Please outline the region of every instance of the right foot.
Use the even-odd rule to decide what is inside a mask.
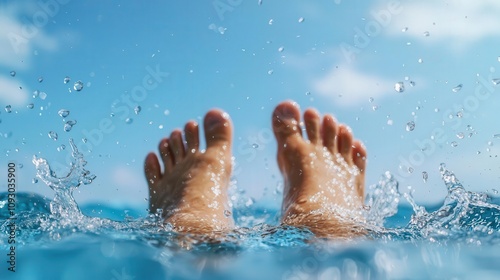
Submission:
[[[349,128],[343,125],[338,125],[331,115],[325,115],[322,121],[316,111],[311,109],[306,110],[304,114],[304,122],[309,141],[304,139],[299,125],[300,119],[300,111],[297,104],[293,102],[283,102],[275,108],[273,115],[273,128],[278,144],[278,164],[283,175],[285,184],[282,208],[282,223],[294,226],[305,226],[320,237],[350,237],[363,233],[363,229],[358,224],[363,221],[361,213],[364,199],[364,183],[366,160],[366,151],[363,145],[358,141],[354,141]]]
[[[204,121],[204,128],[207,147],[205,152],[199,150],[200,142],[197,122],[192,121],[187,123],[184,130],[185,138],[185,144],[180,130],[174,130],[169,137],[160,141],[159,150],[164,171],[162,172],[158,158],[153,152],[148,155],[145,162],[145,172],[148,183],[150,196],[150,212],[154,213],[159,209],[163,210],[163,217],[166,223],[170,223],[175,231],[202,234],[208,234],[229,230],[234,227],[234,223],[228,202],[227,190],[231,171],[231,138],[232,130],[231,123],[227,114],[219,110],[211,110],[206,115]]]

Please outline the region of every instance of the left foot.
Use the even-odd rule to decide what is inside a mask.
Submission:
[[[231,162],[232,126],[227,114],[219,110],[211,110],[206,115],[204,121],[205,136],[207,144],[206,152],[199,151],[199,135],[197,122],[191,121],[187,123],[184,130],[186,144],[185,146],[181,130],[174,130],[168,138],[163,139],[160,143],[159,150],[164,168],[162,173],[158,158],[154,153],[150,153],[145,160],[145,172],[148,183],[150,196],[150,212],[155,213],[158,209],[162,209],[165,222],[171,224],[175,231],[199,234],[206,234],[230,230],[234,227],[234,223],[228,202],[227,190],[231,171]]]
[[[351,237],[364,231],[357,224],[364,220],[360,214],[363,206],[366,153],[364,146],[359,141],[355,140],[349,128],[336,122],[332,116],[328,114],[321,119],[318,113],[311,108],[304,113],[304,120],[308,141],[302,135],[302,131],[299,125],[300,119],[300,113],[297,103],[287,101],[277,106],[273,114],[273,128],[278,144],[278,164],[283,175],[285,184],[282,211],[282,222],[289,225],[307,227],[319,237]]]

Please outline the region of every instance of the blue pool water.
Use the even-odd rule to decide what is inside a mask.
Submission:
[[[223,239],[213,242],[172,232],[154,215],[139,218],[136,212],[99,205],[87,205],[80,208],[71,195],[79,185],[92,183],[94,177],[86,168],[84,159],[71,142],[74,160],[69,174],[62,178],[57,177],[44,159],[34,157],[38,177],[56,192],[52,202],[36,194],[16,193],[16,216],[10,216],[8,193],[0,194],[1,244],[2,252],[9,252],[8,240],[13,234],[10,225],[15,222],[16,272],[7,270],[9,256],[3,253],[0,279],[243,279],[471,279],[494,279],[500,271],[500,257],[497,252],[500,239],[500,201],[485,194],[470,192],[463,187],[453,173],[443,164],[438,168],[448,193],[441,206],[425,207],[416,204],[410,194],[400,194],[397,181],[387,172],[378,183],[369,187],[366,202],[366,212],[368,236],[347,241],[328,241],[316,239],[308,230],[277,226],[280,214],[274,209],[264,209],[244,203],[245,199],[243,194],[233,213],[239,228]]]

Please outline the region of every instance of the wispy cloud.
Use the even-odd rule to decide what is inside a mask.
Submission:
[[[113,168],[111,176],[112,183],[123,188],[127,188],[133,190],[137,190],[138,188],[146,185],[145,179],[142,176],[142,174],[138,175],[137,170],[121,166]]]
[[[22,85],[19,81],[11,77],[0,76],[0,101],[4,101],[6,105],[18,106],[26,104],[28,99],[28,95],[26,92],[26,87]]]
[[[32,61],[35,51],[42,51],[55,52],[58,48],[58,39],[54,36],[48,35],[44,30],[42,25],[30,22],[35,14],[45,13],[46,11],[34,1],[13,1],[7,4],[0,4],[0,68],[4,71],[5,75],[0,75],[0,103],[14,106],[26,104],[28,97],[26,88],[20,78],[11,78],[8,73],[13,70],[18,72],[31,69]],[[45,14],[48,19],[49,14]]]
[[[484,38],[500,35],[500,16],[500,1],[493,0],[475,1],[445,1],[423,0],[421,1],[405,2],[402,14],[394,19],[388,27],[388,34],[399,36],[410,36],[420,41],[427,43],[432,43],[445,41],[449,40],[451,44],[462,45],[475,42]],[[409,28],[403,33],[402,28]],[[427,37],[425,32],[429,32]]]
[[[28,21],[21,22],[21,18],[25,17],[29,19],[29,16],[26,17],[26,11],[36,10],[36,7],[21,11],[17,0],[0,11],[0,50],[0,65],[6,67],[18,70],[26,69],[31,66],[31,60],[33,56],[33,52],[38,49],[53,52],[57,50],[58,45],[58,41],[55,36],[51,36],[45,33],[42,27],[38,27]],[[23,1],[18,2],[23,3]]]
[[[331,71],[323,77],[313,82],[313,86],[316,92],[325,97],[331,97],[334,102],[340,105],[353,106],[361,103],[365,103],[370,97],[377,98],[394,92],[394,83],[381,77],[357,71],[348,65],[335,67]]]

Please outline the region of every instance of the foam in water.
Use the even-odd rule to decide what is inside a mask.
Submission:
[[[398,187],[398,181],[387,171],[377,184],[368,187],[364,210],[365,226],[370,232],[370,236],[383,240],[427,240],[432,242],[445,243],[449,240],[459,240],[469,243],[499,242],[499,232],[500,206],[490,203],[490,198],[485,194],[466,191],[453,173],[442,164],[439,171],[448,190],[448,194],[442,206],[435,211],[429,212],[414,201],[410,193],[400,194]],[[152,244],[172,244],[172,237],[177,236],[168,225],[164,225],[161,219],[161,213],[138,219],[127,218],[123,221],[115,221],[107,219],[87,216],[82,213],[72,194],[79,186],[92,183],[95,178],[85,167],[86,162],[71,139],[73,161],[69,173],[63,177],[59,177],[53,172],[45,159],[34,156],[33,161],[37,170],[37,177],[55,191],[54,199],[50,202],[36,195],[20,195],[19,226],[21,230],[20,243],[30,243],[40,239],[44,242],[48,242],[76,234],[106,234],[132,239],[138,238]],[[227,236],[227,241],[248,248],[261,248],[306,245],[313,236],[311,232],[306,229],[276,226],[279,214],[272,210],[260,210],[253,204],[247,204],[243,193],[236,193],[231,196],[240,196],[234,202],[233,214],[239,228]],[[414,211],[408,224],[393,228],[384,227],[388,218],[397,214],[402,196],[410,203]],[[190,240],[195,244],[200,244],[199,240]],[[5,233],[5,223],[1,229]]]

